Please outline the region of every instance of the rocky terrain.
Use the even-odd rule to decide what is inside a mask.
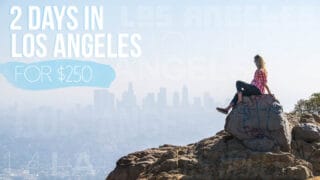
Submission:
[[[140,151],[129,154],[119,159],[116,164],[116,168],[108,175],[107,180],[153,179],[181,179],[185,180],[228,179],[308,179],[316,176],[320,176],[320,117],[317,115],[305,114],[301,115],[289,114],[284,113],[280,104],[277,100],[268,95],[254,96],[248,98],[244,98],[242,103],[237,105],[229,114],[226,119],[225,129],[219,132],[214,136],[202,140],[185,146],[163,145],[157,148],[153,148]]]

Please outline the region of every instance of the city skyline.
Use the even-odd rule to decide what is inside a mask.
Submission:
[[[111,109],[115,109],[120,106],[125,106],[126,103],[133,104],[138,107],[141,108],[149,106],[153,107],[157,105],[163,107],[181,107],[202,106],[207,108],[211,105],[213,109],[216,107],[212,106],[218,101],[214,101],[214,99],[209,92],[203,92],[201,96],[191,96],[189,93],[189,89],[186,85],[182,85],[180,91],[176,90],[171,93],[168,92],[166,87],[159,87],[157,91],[148,92],[140,97],[140,98],[136,95],[133,83],[129,82],[126,90],[122,91],[118,97],[108,89],[94,89],[93,92],[92,103],[85,104],[81,104],[75,103],[65,107],[68,109],[78,106],[83,106],[81,107],[90,106],[94,106],[103,103],[101,99],[105,98],[107,102],[103,102],[106,107],[110,107]],[[12,105],[4,107],[2,109],[11,108],[18,110],[26,104],[21,103],[23,102],[16,101]],[[39,105],[31,108],[37,108],[44,107],[56,109],[62,109],[58,107],[45,104],[37,104]],[[125,102],[124,100],[127,100],[131,102]],[[225,102],[228,102],[227,98]],[[27,107],[25,110],[29,110]]]
[[[123,91],[120,98],[116,98],[114,93],[110,93],[108,89],[98,89],[94,90],[94,99],[93,106],[103,106],[107,107],[111,109],[118,108],[121,106],[139,106],[140,108],[147,107],[158,107],[162,108],[167,107],[179,107],[186,108],[190,106],[202,106],[207,107],[214,104],[214,100],[212,96],[208,92],[204,92],[201,97],[197,96],[191,97],[188,92],[188,87],[185,85],[182,86],[181,91],[174,91],[170,97],[165,87],[159,87],[158,91],[154,92],[148,92],[140,99],[141,103],[138,103],[138,99],[134,91],[133,84],[129,81],[127,90]],[[103,98],[106,101],[102,101]]]
[[[223,128],[224,121],[223,116],[215,111],[213,98],[208,93],[204,93],[202,97],[193,97],[193,101],[189,95],[187,86],[183,86],[180,91],[176,91],[172,94],[172,98],[168,98],[167,88],[161,87],[155,92],[148,93],[144,96],[142,105],[138,105],[133,85],[129,83],[127,89],[122,92],[121,98],[117,98],[107,89],[96,89],[92,97],[94,103],[90,105],[75,104],[72,109],[59,109],[47,106],[42,106],[28,110],[20,111],[18,105],[0,110],[0,122],[1,132],[0,136],[4,143],[0,145],[0,152],[11,157],[0,157],[0,177],[35,177],[70,178],[80,176],[89,178],[102,178],[113,169],[114,163],[117,159],[125,154],[135,150],[167,143],[182,145],[211,135]],[[172,101],[173,105],[169,105],[168,101]]]

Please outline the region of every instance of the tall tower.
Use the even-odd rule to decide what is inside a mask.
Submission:
[[[179,93],[178,92],[174,92],[173,97],[173,107],[175,107],[176,108],[180,106],[180,100]]]
[[[126,91],[122,93],[122,97],[121,101],[118,102],[119,109],[120,108],[124,108],[129,109],[127,108],[131,109],[136,107],[137,105],[136,100],[136,96],[134,92],[132,83],[130,82],[128,85],[128,87],[127,91]]]
[[[157,96],[157,102],[158,108],[162,109],[166,107],[167,105],[167,92],[165,88],[160,88],[160,89]]]
[[[188,88],[184,85],[182,89],[182,102],[181,103],[182,107],[188,107],[189,105]]]

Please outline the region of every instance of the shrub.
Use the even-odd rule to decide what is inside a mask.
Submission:
[[[303,99],[299,100],[295,106],[294,111],[294,113],[302,114],[307,113],[316,114],[320,114],[320,93],[313,93],[310,98],[305,100]]]

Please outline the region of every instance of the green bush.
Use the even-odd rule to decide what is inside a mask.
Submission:
[[[295,106],[294,111],[294,113],[302,114],[307,113],[316,114],[320,114],[320,93],[313,93],[310,98],[306,100],[303,99],[299,100]]]

